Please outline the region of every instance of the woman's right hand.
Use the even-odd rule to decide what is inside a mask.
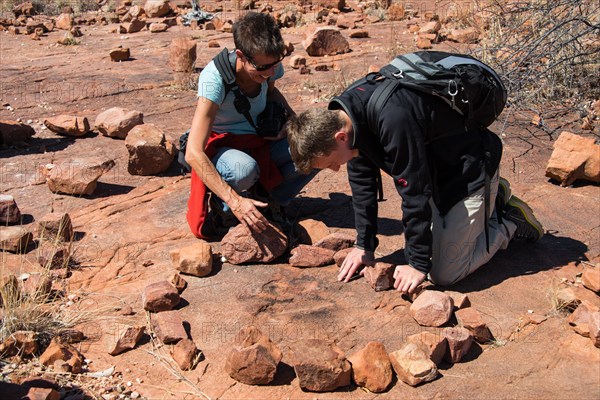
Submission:
[[[248,227],[251,231],[259,233],[263,232],[268,226],[268,221],[262,213],[256,208],[259,207],[263,208],[268,206],[268,204],[255,200],[239,196],[229,205],[229,206],[236,217],[239,221]]]

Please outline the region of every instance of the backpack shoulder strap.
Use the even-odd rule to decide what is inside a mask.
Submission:
[[[369,128],[372,132],[377,132],[378,127],[377,126],[381,111],[391,96],[401,84],[400,79],[384,79],[375,90],[372,94],[367,104],[367,120]]]
[[[229,56],[229,50],[225,47],[218,55],[213,58],[215,65],[223,80],[225,88],[225,97],[231,90],[235,95],[234,104],[237,112],[243,115],[251,126],[256,130],[258,129],[252,118],[250,111],[251,105],[247,98],[240,90],[236,82],[236,77],[235,70],[230,61]]]

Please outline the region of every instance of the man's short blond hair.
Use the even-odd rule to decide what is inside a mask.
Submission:
[[[338,111],[332,111],[321,108],[311,109],[291,118],[288,122],[287,128],[288,132],[288,140],[292,159],[298,171],[303,174],[307,174],[313,169],[312,164],[315,158],[329,155],[336,147],[335,134],[343,128],[344,123],[340,116]]]

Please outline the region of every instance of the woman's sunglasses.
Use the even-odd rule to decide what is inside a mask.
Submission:
[[[268,70],[280,63],[285,57],[286,56],[283,56],[277,61],[273,63],[262,65],[256,65],[252,58],[246,55],[246,59],[248,60],[255,70],[260,72]]]

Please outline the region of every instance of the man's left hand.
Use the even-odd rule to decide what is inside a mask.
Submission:
[[[426,275],[408,265],[397,265],[393,275],[395,279],[394,286],[399,292],[405,293],[412,294],[415,290],[425,279]]]

